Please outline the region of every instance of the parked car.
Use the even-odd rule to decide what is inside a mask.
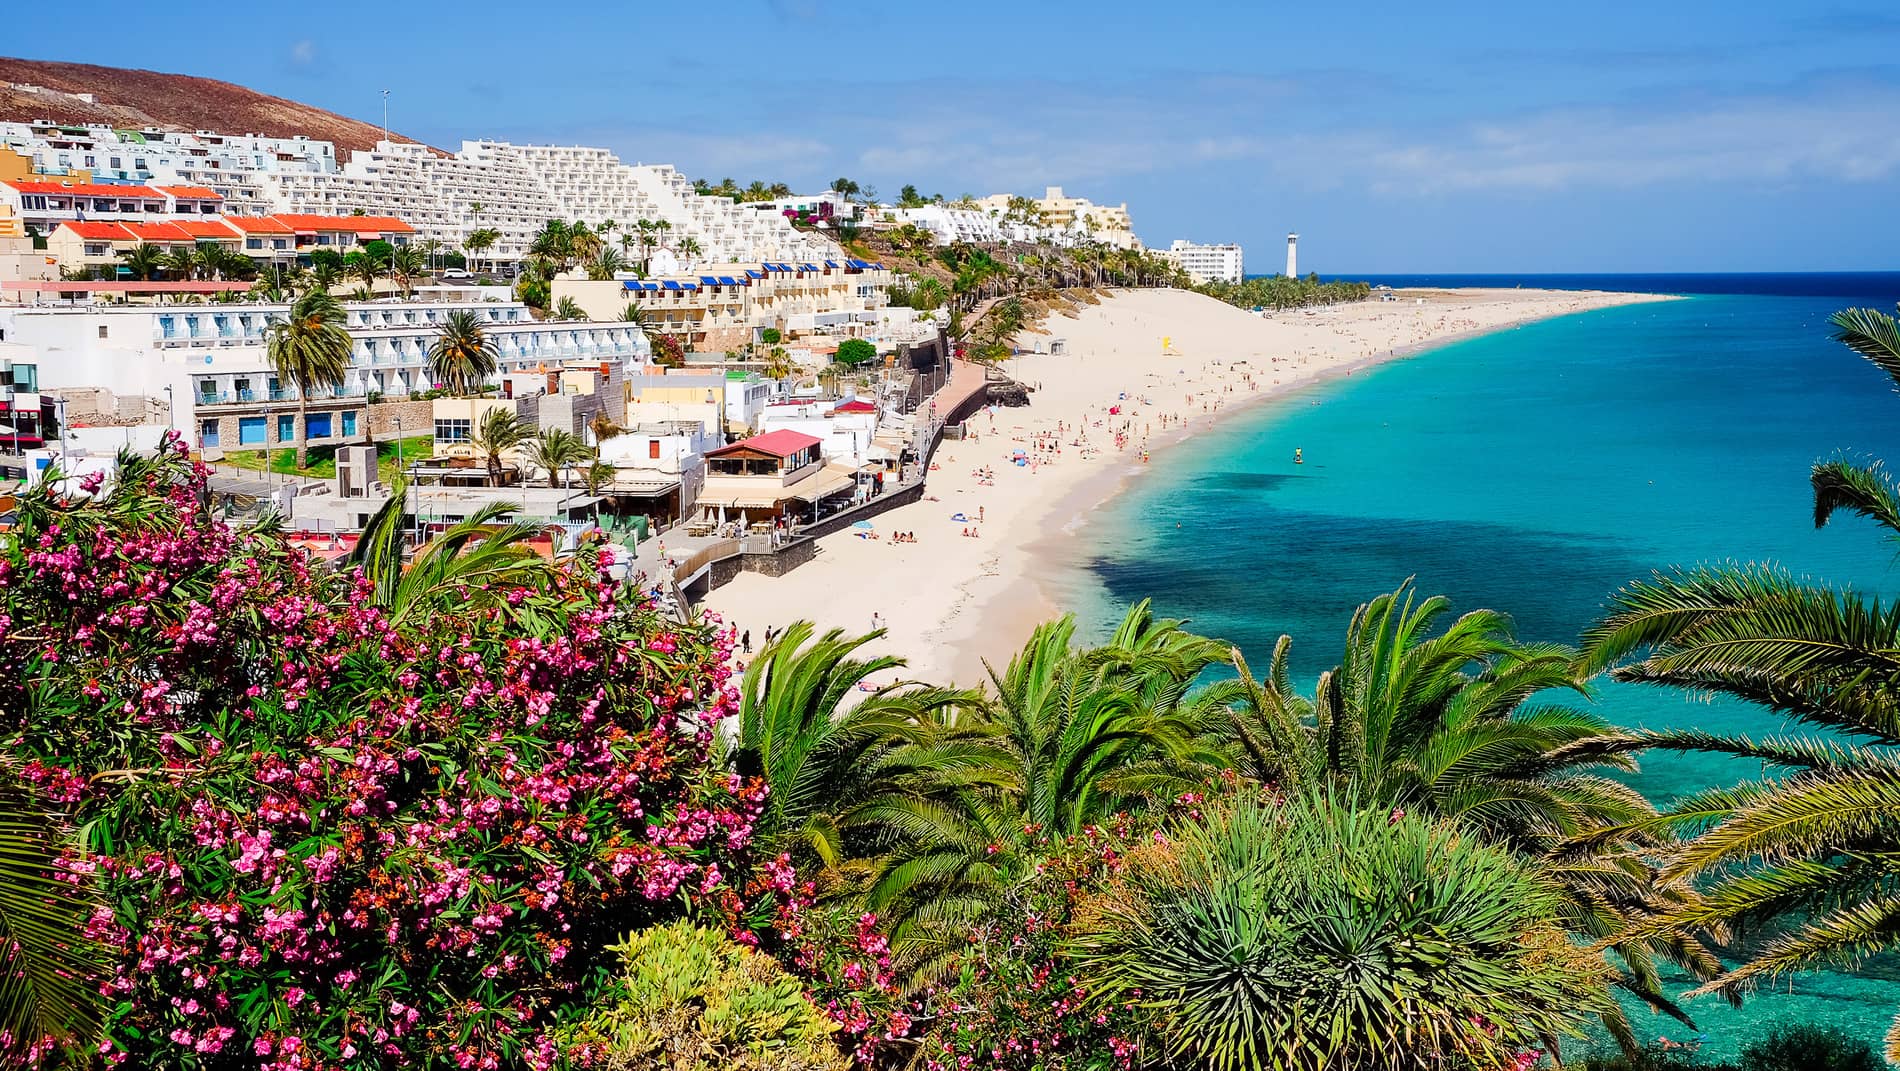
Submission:
[[[473,278],[467,270],[459,268],[448,268],[442,274],[443,279],[466,280]]]

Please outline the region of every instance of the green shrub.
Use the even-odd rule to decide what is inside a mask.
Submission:
[[[1558,920],[1558,894],[1534,869],[1450,826],[1360,805],[1353,797],[1323,794],[1274,805],[1243,797],[1208,806],[1204,817],[1173,822],[1156,845],[1131,854],[1125,883],[1104,895],[1099,920],[1075,937],[1078,971],[1100,1007],[1135,1001],[1152,1013],[1154,1029],[1176,1060],[1216,1071],[1247,1071],[1268,1066],[1322,1068],[1474,1066],[1503,1068],[1535,1056],[1545,1039],[1580,1035],[1583,1020],[1608,1004],[1607,975],[1602,959],[1571,943]]]
[[[1839,1030],[1808,1024],[1773,1027],[1764,1036],[1742,1048],[1741,1065],[1745,1071],[1886,1071],[1887,1066],[1872,1044]]]
[[[874,360],[877,356],[875,346],[869,341],[862,339],[847,339],[839,344],[835,357],[837,363],[852,368]]]
[[[622,971],[585,1019],[561,1030],[556,1042],[573,1065],[617,1071],[660,1067],[673,1071],[844,1071],[850,1063],[832,1040],[833,1023],[804,996],[800,981],[785,973],[771,958],[748,949],[719,932],[682,921],[634,933],[613,949],[622,957]]]
[[[767,345],[774,345],[779,343],[782,339],[782,334],[777,328],[766,328],[761,331],[760,341]]]

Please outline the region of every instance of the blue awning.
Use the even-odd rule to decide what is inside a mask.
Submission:
[[[828,260],[824,262],[827,269],[835,269],[839,268],[839,264],[836,261]]]
[[[762,271],[747,269],[745,274],[748,279],[764,279],[766,274]]]
[[[850,268],[862,270],[872,266],[863,260],[855,259],[849,259],[846,263]]]
[[[719,281],[717,277],[708,275],[703,275],[699,277],[701,283],[710,286],[715,285],[719,285]]]
[[[885,270],[885,266],[880,262],[873,262],[870,267],[877,270]]]
[[[719,276],[718,281],[721,285],[732,286],[743,285],[741,281],[729,276]]]
[[[819,270],[816,265],[809,263],[804,263],[799,270],[804,271],[817,271]]]
[[[642,289],[642,284],[636,280],[628,280],[623,283],[623,289],[633,291],[638,291]]]
[[[691,282],[684,282],[680,284],[680,289],[688,291],[695,291],[699,289],[699,285]]]
[[[674,280],[667,280],[662,284],[664,289],[669,290],[678,290],[682,289],[681,284]]]

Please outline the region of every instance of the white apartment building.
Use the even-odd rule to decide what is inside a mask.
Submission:
[[[1183,239],[1175,239],[1163,255],[1176,264],[1197,283],[1217,280],[1237,284],[1244,278],[1242,247],[1238,244],[1196,244]]]
[[[269,210],[257,175],[280,171],[328,172],[337,169],[336,152],[331,142],[300,137],[278,138],[252,134],[234,135],[203,131],[189,133],[156,129],[120,130],[104,125],[64,125],[38,119],[30,122],[0,122],[0,143],[30,159],[34,170],[53,176],[83,170],[96,182],[118,181],[153,185],[198,185],[214,190],[233,214],[263,214]]]
[[[423,238],[434,238],[459,249],[477,229],[494,229],[500,236],[479,258],[503,262],[523,260],[535,234],[550,219],[582,220],[599,231],[610,221],[617,226],[606,237],[634,260],[647,252],[633,239],[635,221],[646,219],[669,224],[660,235],[659,249],[676,250],[683,239],[692,238],[701,248],[697,260],[704,262],[760,261],[769,258],[822,256],[832,246],[822,238],[799,233],[783,215],[757,212],[722,197],[700,196],[678,170],[667,166],[623,164],[610,150],[586,147],[524,146],[494,141],[465,141],[456,156],[443,157],[421,146],[380,142],[373,152],[357,153],[338,173],[278,173],[262,176],[266,193],[276,211],[346,214],[352,211],[398,216],[412,223]]]
[[[880,214],[893,223],[901,224],[908,223],[930,231],[939,245],[967,242],[1001,243],[1017,236],[1004,228],[999,216],[982,209],[957,208],[941,204],[931,204],[912,208],[883,209]]]
[[[270,321],[288,313],[284,305],[61,307],[0,307],[0,341],[26,346],[36,354],[39,387],[49,390],[105,386],[120,396],[142,395],[165,403],[173,423],[201,447],[262,448],[295,442],[296,392],[271,372],[263,341]],[[394,399],[432,386],[427,350],[450,312],[467,309],[483,319],[488,338],[496,344],[502,373],[533,371],[580,361],[643,365],[651,349],[641,331],[622,323],[534,320],[525,306],[512,303],[371,303],[347,303],[347,326],[354,339],[352,376],[342,389],[309,398],[308,437],[313,444],[344,441],[358,437],[362,412],[372,391]]]
[[[1099,205],[1085,198],[1068,197],[1060,186],[1047,186],[1043,197],[1034,201],[1044,233],[1069,238],[1068,244],[1080,241],[1097,242],[1124,249],[1141,249],[1142,244],[1132,231],[1132,222],[1125,202],[1117,206]],[[1008,214],[1011,194],[995,194],[978,200],[978,208],[1002,221]],[[1013,224],[1004,222],[1006,229]],[[1021,222],[1012,225],[1021,228]]]

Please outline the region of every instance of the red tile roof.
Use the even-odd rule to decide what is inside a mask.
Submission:
[[[170,222],[128,222],[120,225],[133,239],[143,242],[180,242],[192,240],[193,236],[181,228]]]
[[[270,216],[261,217],[228,215],[221,217],[225,222],[244,234],[278,235],[288,236],[295,232],[291,228],[276,217]]]
[[[781,458],[785,458],[822,443],[821,439],[804,433],[782,429],[757,436],[708,452],[707,457],[716,457],[743,450],[750,450]]]
[[[171,225],[185,232],[193,238],[208,240],[212,239],[229,240],[238,237],[231,227],[225,225],[221,217],[214,219],[191,219],[181,218],[169,221]]]
[[[118,241],[125,240],[129,237],[122,225],[114,222],[92,221],[65,221],[55,230],[67,230],[83,240],[105,240]]]
[[[365,216],[333,216],[280,213],[272,217],[297,231],[347,232],[352,233],[413,233],[413,227],[394,217]]]
[[[24,194],[62,194],[92,197],[109,197],[159,200],[163,197],[158,191],[150,187],[130,185],[124,186],[89,184],[70,184],[42,181],[7,181],[0,183]]]
[[[197,186],[176,185],[154,187],[158,190],[177,198],[207,200],[222,200],[221,195],[209,188]]]

